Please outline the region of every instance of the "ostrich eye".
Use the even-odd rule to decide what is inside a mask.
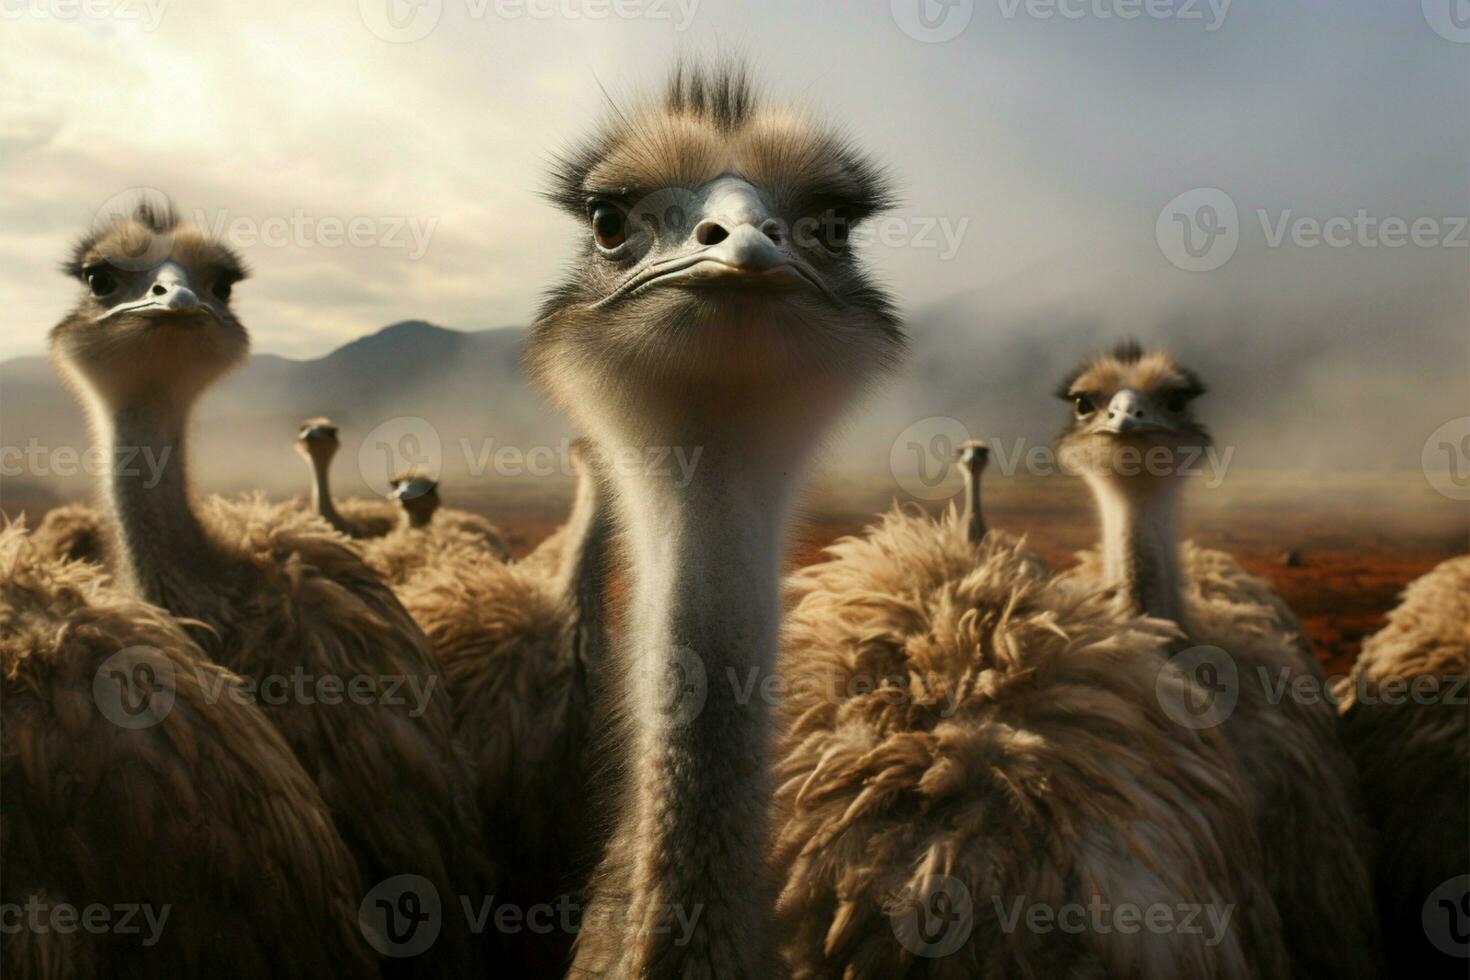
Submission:
[[[117,284],[115,277],[105,269],[97,269],[87,272],[87,283],[93,295],[100,298],[108,295],[115,291]]]
[[[212,291],[215,296],[222,302],[228,302],[232,294],[233,281],[228,277],[222,277],[214,285]]]
[[[841,208],[828,210],[821,216],[818,231],[819,238],[824,247],[833,252],[838,252],[846,248],[849,241],[852,222],[850,213]]]
[[[591,209],[590,220],[595,240],[600,247],[610,250],[616,248],[626,240],[626,217],[620,209],[610,203],[599,203]]]
[[[1168,398],[1166,405],[1167,410],[1173,413],[1179,413],[1183,412],[1186,406],[1186,400],[1183,395],[1175,394]]]
[[[1087,395],[1079,395],[1074,398],[1075,411],[1079,417],[1089,415],[1095,411],[1095,406],[1091,398]]]

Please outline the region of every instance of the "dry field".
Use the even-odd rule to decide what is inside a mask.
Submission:
[[[1365,636],[1378,629],[1403,586],[1445,558],[1470,550],[1470,506],[1438,496],[1419,475],[1324,479],[1235,474],[1220,488],[1192,487],[1185,506],[1185,534],[1201,544],[1231,552],[1250,570],[1268,578],[1303,620],[1321,660],[1331,674],[1346,673]],[[991,526],[1026,535],[1033,546],[1057,568],[1071,563],[1075,551],[1094,542],[1095,526],[1089,498],[1079,480],[987,476],[985,509]],[[500,525],[518,556],[530,550],[565,517],[571,486],[527,483],[478,488],[444,486],[446,504],[481,512]],[[856,533],[894,502],[891,488],[828,481],[814,490],[792,554],[794,564],[815,561],[824,545],[842,535]],[[12,517],[24,511],[33,522],[57,499],[11,487],[0,498],[0,510]],[[947,505],[941,501],[922,505],[935,512]],[[1294,565],[1281,561],[1287,551],[1296,552]]]

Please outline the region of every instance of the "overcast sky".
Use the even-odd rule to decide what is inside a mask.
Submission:
[[[992,309],[1082,311],[1119,323],[1241,301],[1284,318],[1329,306],[1377,304],[1386,329],[1466,332],[1470,155],[1470,28],[1457,25],[1447,0],[913,0],[830,2],[699,0],[280,0],[0,0],[0,358],[42,350],[45,332],[69,306],[72,287],[54,270],[69,242],[110,199],[140,186],[162,190],[241,249],[257,276],[236,292],[259,351],[311,357],[397,319],[422,318],[465,330],[525,322],[579,230],[537,198],[549,153],[585,131],[608,92],[632,93],[660,80],[674,53],[746,52],[770,93],[821,107],[894,169],[905,203],[868,249],[907,310],[973,291]],[[1332,220],[1333,245],[1316,240],[1312,223]]]

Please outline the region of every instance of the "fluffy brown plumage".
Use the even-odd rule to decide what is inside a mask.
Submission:
[[[24,908],[31,899],[83,908],[114,905],[147,902],[166,919],[153,945],[142,915],[130,916],[137,933],[25,928],[7,937],[0,960],[8,977],[146,977],[167,976],[274,977],[369,976],[376,968],[355,920],[363,884],[315,785],[259,709],[234,699],[239,678],[211,662],[165,613],[115,592],[90,566],[43,557],[17,525],[0,531],[0,777],[0,860],[5,867],[0,902]],[[152,698],[173,700],[153,725],[129,730],[105,716],[101,704],[115,692],[111,664],[150,685]],[[127,698],[148,695],[130,679]],[[125,664],[111,658],[126,649],[134,654]]]
[[[1103,527],[1102,547],[1067,574],[1066,581],[1087,591],[1110,590],[1127,610],[1172,621],[1185,634],[1177,646],[1195,667],[1192,650],[1218,650],[1207,671],[1224,696],[1236,700],[1220,723],[1237,757],[1250,806],[1249,815],[1263,844],[1267,878],[1281,914],[1284,935],[1295,976],[1376,977],[1380,968],[1380,954],[1357,776],[1341,744],[1325,676],[1308,649],[1296,618],[1263,580],[1248,574],[1227,554],[1178,544],[1177,503],[1196,454],[1211,444],[1195,404],[1206,388],[1197,375],[1166,352],[1126,344],[1085,361],[1058,389],[1074,410],[1058,452],[1080,471],[1095,496]]]
[[[96,508],[85,504],[71,504],[53,508],[47,512],[31,534],[33,543],[39,554],[46,557],[105,565],[108,560],[108,543],[109,535],[104,514]]]
[[[609,556],[610,517],[601,486],[581,453],[580,474],[572,517],[560,531],[562,544],[555,566],[528,566],[492,560],[478,547],[450,548],[416,574],[400,593],[405,605],[433,642],[454,700],[454,731],[474,762],[484,840],[504,884],[496,900],[524,909],[545,908],[548,932],[526,930],[504,937],[508,969],[516,976],[561,977],[574,936],[565,926],[562,907],[570,900],[580,909],[582,887],[596,860],[610,823],[598,805],[595,781],[598,714],[607,649],[603,606]]]
[[[389,590],[340,537],[300,509],[256,500],[194,502],[186,477],[189,414],[200,393],[245,357],[249,336],[232,311],[230,287],[243,275],[237,259],[198,230],[144,209],[131,220],[100,230],[79,244],[73,267],[86,287],[73,312],[51,332],[52,358],[89,410],[108,459],[117,446],[146,447],[163,463],[147,479],[127,469],[108,473],[103,488],[118,537],[118,577],[130,593],[162,607],[183,622],[210,659],[260,686],[257,700],[317,785],[369,888],[392,876],[413,873],[428,879],[446,910],[437,943],[415,959],[384,961],[391,972],[439,974],[477,970],[482,960],[457,896],[479,894],[477,827],[468,769],[452,741],[450,707],[429,643]]]
[[[797,977],[1283,977],[1278,913],[1265,886],[1261,849],[1243,804],[1244,791],[1229,747],[1218,731],[1182,729],[1170,713],[1198,693],[1191,678],[1165,662],[1173,632],[1160,622],[1125,614],[1103,597],[1052,585],[1043,567],[1011,536],[994,530],[976,547],[953,511],[940,521],[895,511],[864,535],[832,545],[826,560],[792,575],[780,708],[785,727],[778,744],[776,865],[785,877],[779,907],[786,953]],[[1122,934],[1117,928],[1037,931],[1005,923],[1015,906],[1088,907],[1095,899],[1109,906],[1193,903],[1233,916],[1216,945],[1182,932]],[[936,934],[929,913],[950,915]]]
[[[1344,739],[1358,768],[1369,818],[1376,835],[1375,878],[1389,963],[1399,975],[1414,969],[1416,976],[1464,977],[1464,962],[1441,955],[1428,943],[1421,914],[1432,892],[1444,882],[1470,873],[1470,709],[1466,708],[1467,678],[1470,674],[1470,556],[1449,559],[1410,585],[1384,628],[1368,639],[1345,687],[1340,692]],[[1452,909],[1455,923],[1463,923],[1470,909]],[[1421,698],[1410,696],[1415,683],[1422,688]]]

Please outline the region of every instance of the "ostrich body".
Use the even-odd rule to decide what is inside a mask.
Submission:
[[[41,902],[45,914],[63,903],[81,911],[96,902],[145,904],[165,915],[156,937],[116,930],[24,928],[8,935],[0,958],[6,975],[20,977],[144,977],[167,976],[273,977],[370,976],[376,967],[356,923],[362,880],[317,788],[261,711],[230,696],[240,679],[210,662],[166,613],[119,593],[86,565],[43,557],[17,524],[0,531],[0,776],[5,788],[0,808],[0,901],[10,908]]]
[[[1237,756],[1255,825],[1264,847],[1268,879],[1280,913],[1294,976],[1372,977],[1379,973],[1379,948],[1357,780],[1340,740],[1329,697],[1293,695],[1298,686],[1325,695],[1325,676],[1296,633],[1281,631],[1287,619],[1271,601],[1266,583],[1246,574],[1227,554],[1191,547],[1181,553],[1176,532],[1178,501],[1186,476],[1182,454],[1210,444],[1192,406],[1205,387],[1195,374],[1164,353],[1125,343],[1112,353],[1089,359],[1067,378],[1058,393],[1073,404],[1073,420],[1060,441],[1059,456],[1079,469],[1095,496],[1104,526],[1100,558],[1085,557],[1073,577],[1088,587],[1108,587],[1130,611],[1174,622],[1185,636],[1175,649],[1214,647],[1227,655],[1224,684],[1239,700],[1220,723]]]
[[[496,528],[482,517],[464,511],[441,508],[437,482],[416,471],[397,474],[391,482],[390,498],[397,503],[399,512],[394,526],[387,534],[362,542],[360,549],[366,562],[392,587],[401,591],[417,575],[435,567],[486,561],[501,563],[509,559],[509,549]]]
[[[230,286],[244,274],[231,252],[164,211],[144,205],[133,219],[98,229],[78,243],[69,267],[85,287],[79,305],[51,333],[52,358],[89,410],[95,432],[109,446],[147,447],[165,461],[154,487],[120,470],[109,474],[104,491],[118,535],[116,563],[125,590],[185,620],[210,659],[260,685],[262,708],[317,783],[369,889],[389,877],[411,873],[426,878],[447,909],[454,909],[458,895],[477,892],[476,821],[466,768],[451,742],[450,709],[429,644],[392,594],[336,535],[322,534],[317,519],[289,506],[208,499],[196,508],[186,482],[185,437],[191,406],[207,386],[245,357],[249,337],[230,309]],[[393,961],[396,971],[472,969],[481,961],[462,915],[446,914],[438,941],[418,958]],[[284,687],[283,697],[264,695]]]
[[[779,906],[784,950],[798,978],[977,977],[1283,977],[1286,964],[1277,911],[1266,888],[1260,845],[1242,802],[1245,794],[1228,745],[1217,729],[1183,730],[1173,718],[1202,694],[1190,676],[1165,662],[1172,631],[1163,623],[1123,611],[1101,594],[1060,587],[1019,539],[992,529],[977,546],[953,510],[939,520],[895,510],[865,534],[830,546],[827,558],[792,575],[783,662],[782,736],[778,744],[775,864],[785,878]],[[1177,929],[1127,934],[1079,909],[1176,908],[1184,904],[1215,920],[1207,936]],[[1025,917],[1036,907],[1074,920],[1067,930],[1030,928]]]
[[[1463,700],[1470,672],[1470,557],[1462,556],[1445,561],[1407,587],[1400,605],[1389,614],[1388,624],[1366,641],[1340,699],[1343,735],[1365,789],[1365,803],[1376,841],[1375,878],[1388,962],[1399,972],[1415,967],[1414,976],[1463,977],[1465,962],[1444,956],[1429,944],[1422,915],[1437,887],[1470,871],[1470,716]],[[1432,908],[1431,914],[1450,917],[1457,926],[1470,917],[1470,907]],[[1441,897],[1451,903],[1465,901],[1463,892]],[[1410,697],[1416,685],[1430,696]]]
[[[417,574],[399,591],[405,606],[433,642],[453,698],[455,732],[475,767],[485,846],[505,885],[499,900],[524,909],[555,908],[578,896],[594,866],[609,828],[596,803],[601,698],[608,658],[604,605],[612,520],[604,483],[585,451],[573,450],[579,475],[571,517],[562,530],[557,564],[546,567],[487,560],[479,548],[452,548]],[[511,972],[518,976],[563,976],[573,935],[557,914],[550,931],[521,930],[505,946]]]
[[[105,516],[96,508],[83,504],[71,504],[53,508],[48,511],[32,533],[33,543],[41,556],[73,561],[83,561],[105,566],[109,561],[107,544],[109,536]]]
[[[621,812],[578,937],[573,975],[661,978],[767,977],[780,971],[769,932],[771,884],[764,866],[769,788],[766,763],[771,711],[760,697],[741,698],[739,685],[771,677],[776,658],[781,555],[797,486],[810,453],[837,416],[902,353],[902,337],[886,298],[865,276],[847,246],[849,227],[887,203],[879,172],[846,141],[830,135],[802,113],[759,105],[739,70],[676,70],[662,102],[627,108],[563,162],[553,195],[560,205],[590,226],[572,273],[544,304],[527,348],[530,371],[600,449],[622,459],[673,446],[701,454],[686,482],[663,466],[613,466],[611,484],[631,570],[629,625],[617,694],[625,781]]]
[[[964,502],[962,516],[967,538],[973,544],[979,544],[984,538],[988,529],[984,519],[981,501],[981,484],[983,473],[989,461],[989,446],[980,440],[966,440],[958,449],[958,458],[964,478]]]

